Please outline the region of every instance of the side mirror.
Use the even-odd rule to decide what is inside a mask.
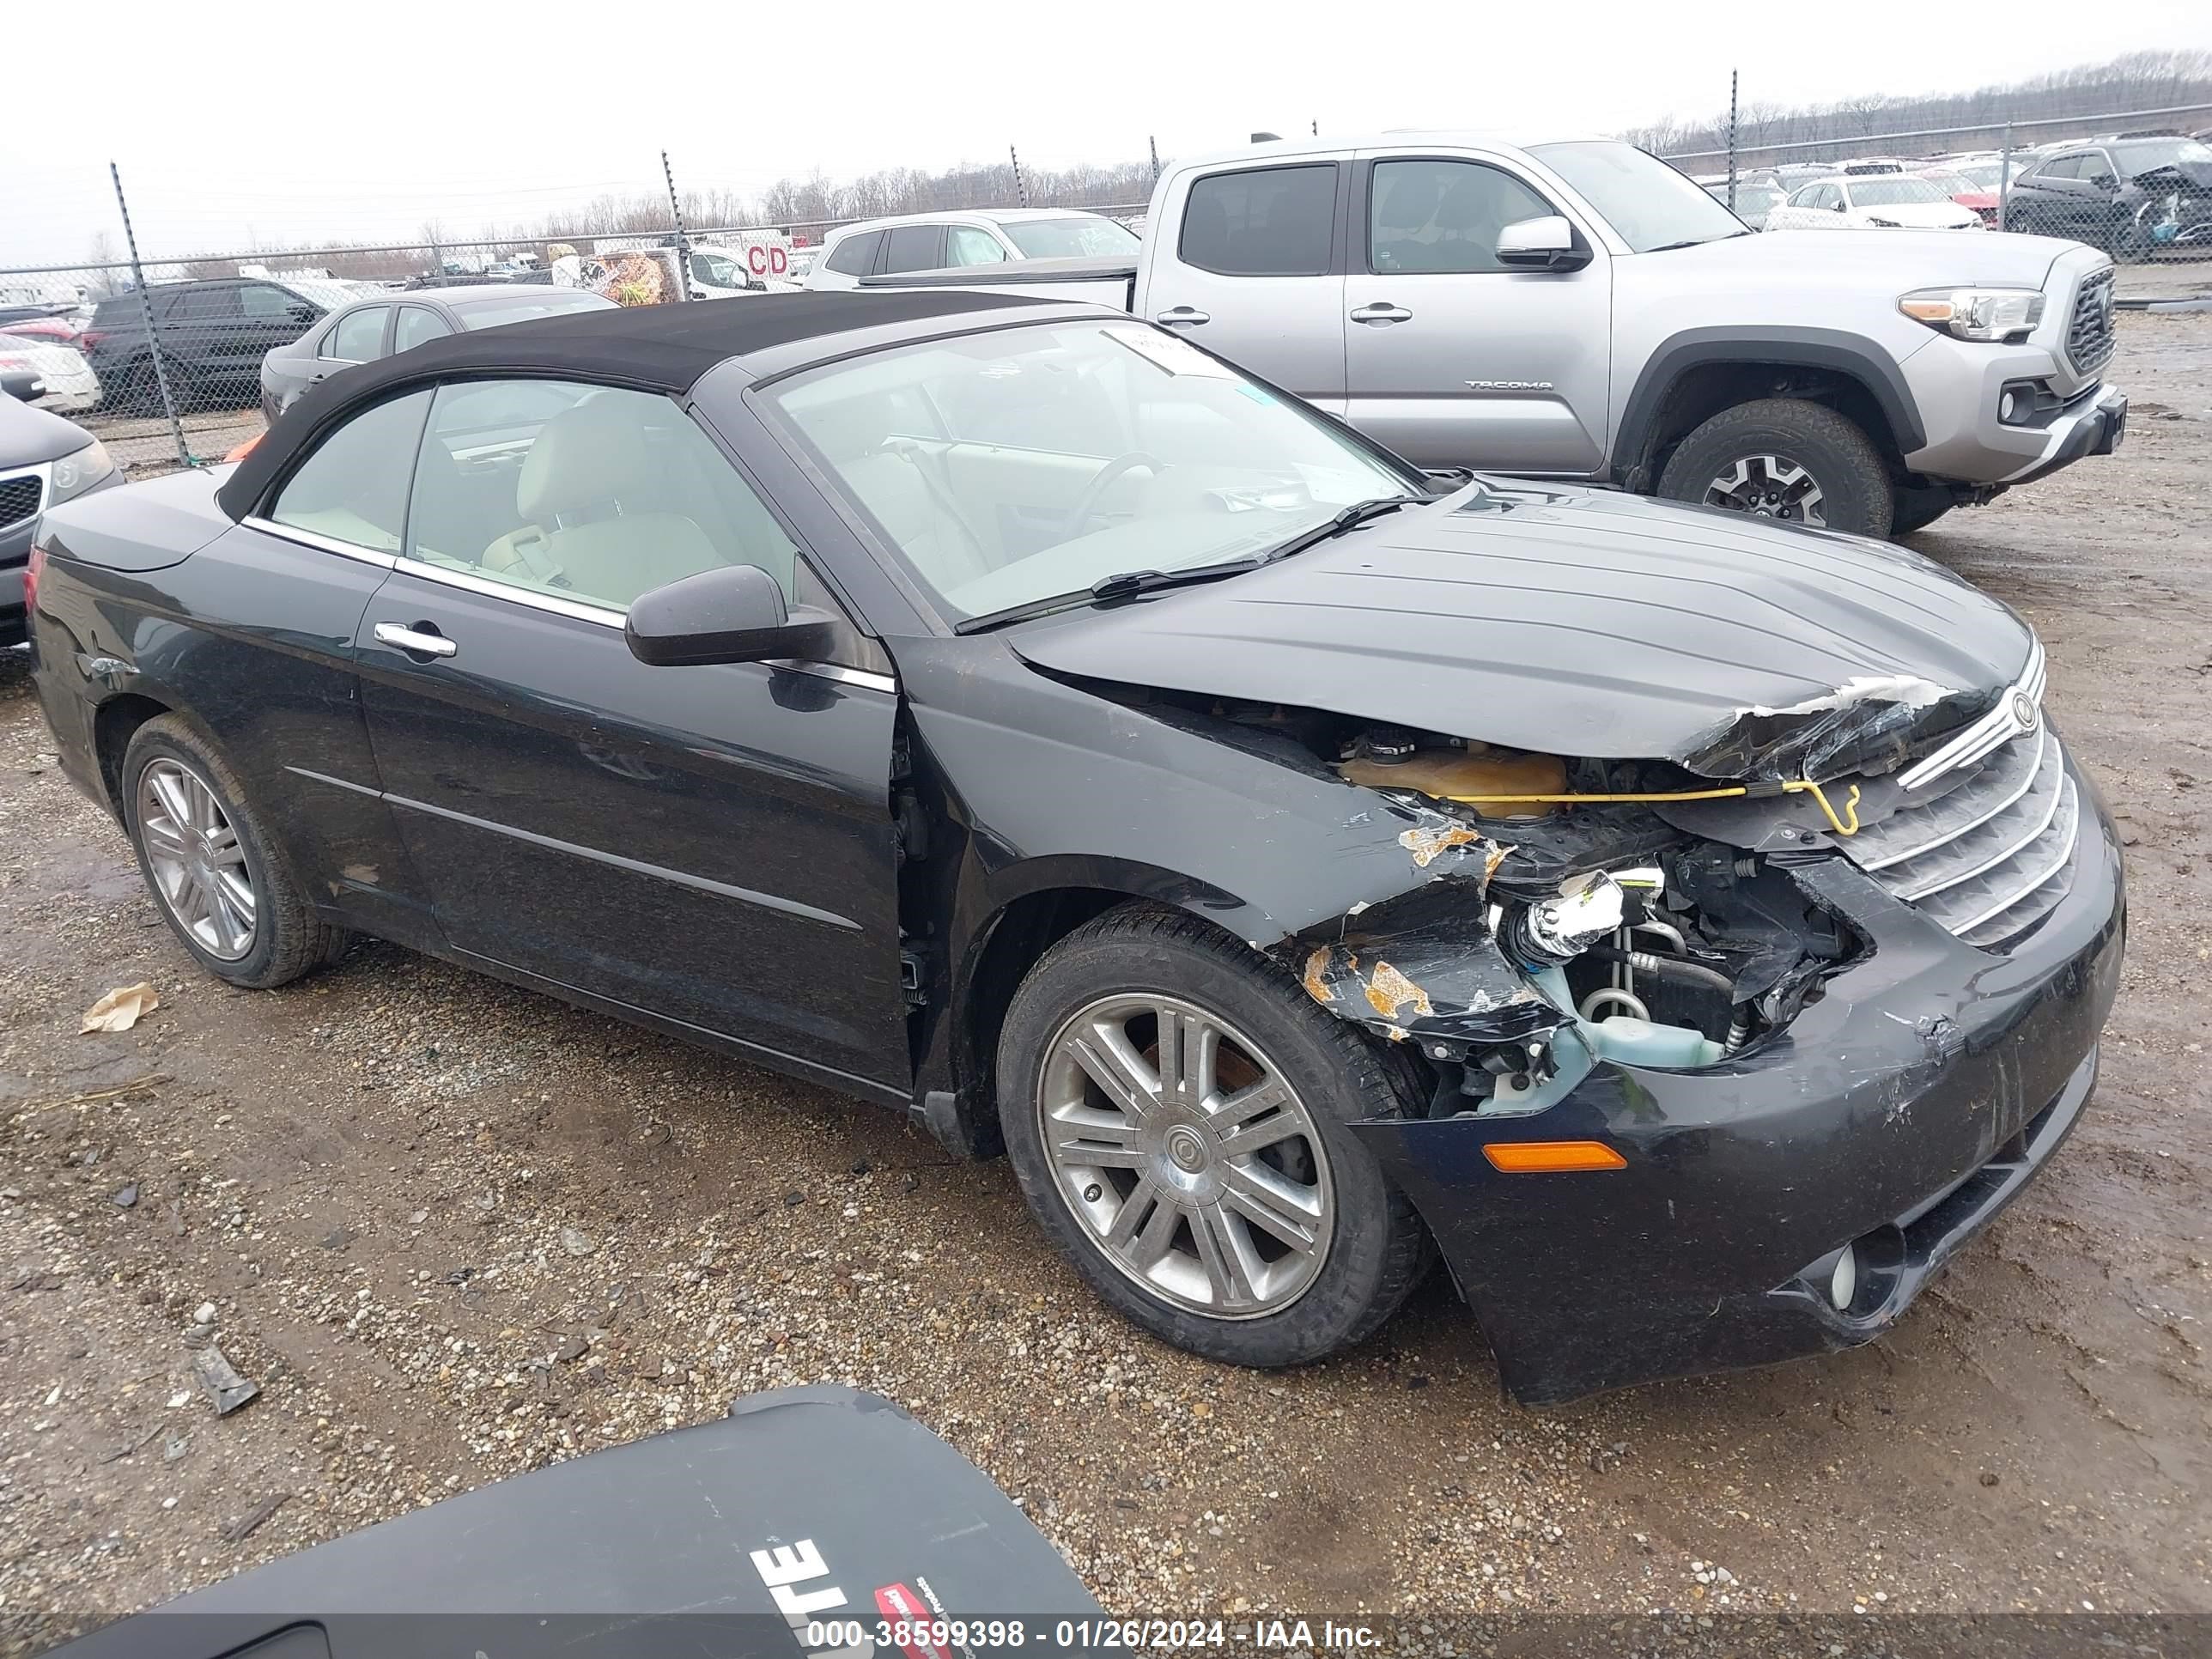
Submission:
[[[27,403],[45,394],[46,387],[42,377],[36,373],[25,370],[10,370],[0,374],[0,393]]]
[[[1544,216],[1507,225],[1500,231],[1494,252],[1499,264],[1510,269],[1565,271],[1579,269],[1590,263],[1591,252],[1581,244],[1571,223],[1562,216]]]
[[[821,659],[834,647],[836,619],[829,612],[811,606],[787,607],[781,585],[764,568],[749,564],[720,567],[685,577],[640,596],[629,607],[623,632],[629,649],[637,660],[655,666],[698,665],[786,659],[807,660]]]

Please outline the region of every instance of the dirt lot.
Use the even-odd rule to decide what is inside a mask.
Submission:
[[[1295,1375],[1237,1373],[1167,1351],[1103,1314],[1029,1224],[1004,1165],[955,1166],[890,1117],[382,946],[281,994],[237,994],[193,971],[142,894],[121,834],[58,776],[19,655],[0,655],[0,1619],[32,1643],[480,1482],[721,1411],[735,1394],[786,1382],[843,1380],[898,1398],[1019,1498],[1110,1607],[1121,1612],[1726,1608],[2212,1612],[2212,1438],[2205,988],[2212,939],[2199,910],[2212,866],[2212,315],[2130,316],[2112,376],[2136,398],[2126,449],[1936,527],[1918,544],[2023,610],[2049,641],[2055,714],[2118,811],[2130,846],[2134,938],[2097,1103],[2065,1154],[1885,1340],[1853,1354],[1753,1375],[1649,1388],[1544,1413],[1504,1402],[1482,1343],[1440,1279],[1364,1350]],[[215,1304],[217,1342],[262,1394],[220,1419],[191,1380],[195,1310]],[[162,1005],[128,1035],[76,1036],[79,1015],[105,990],[147,978]]]

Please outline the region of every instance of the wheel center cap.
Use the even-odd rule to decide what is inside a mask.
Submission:
[[[1178,1126],[1168,1132],[1163,1146],[1170,1159],[1179,1170],[1190,1174],[1199,1173],[1206,1168],[1208,1160],[1206,1140],[1197,1129],[1187,1126]]]

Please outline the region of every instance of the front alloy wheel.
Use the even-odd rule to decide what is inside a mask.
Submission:
[[[1051,1042],[1037,1102],[1040,1137],[1062,1196],[1107,1261],[1144,1288],[1178,1307],[1218,1318],[1251,1319],[1287,1309],[1311,1287],[1328,1259],[1335,1219],[1328,1150],[1297,1092],[1255,1042],[1218,1018],[1180,998],[1127,995],[1103,997],[1068,1018]]]
[[[1705,504],[1805,525],[1826,527],[1825,497],[1819,483],[1807,468],[1789,458],[1769,453],[1738,457],[1708,483],[1704,499]]]
[[[257,929],[258,897],[239,836],[211,789],[194,773],[173,760],[158,759],[145,766],[138,781],[137,813],[153,887],[176,926],[210,956],[224,962],[239,961],[252,951]]]

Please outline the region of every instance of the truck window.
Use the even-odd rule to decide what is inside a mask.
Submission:
[[[947,228],[948,243],[946,262],[951,266],[969,266],[1004,262],[1006,257],[998,240],[987,231],[976,227],[955,225]]]
[[[1237,276],[1311,276],[1326,274],[1329,267],[1336,183],[1334,162],[1213,173],[1194,182],[1185,207],[1178,251],[1183,262],[1217,274]]]
[[[1498,234],[1508,224],[1553,213],[1553,208],[1529,185],[1498,168],[1470,161],[1407,160],[1379,161],[1373,165],[1369,210],[1370,270],[1379,274],[1403,272],[1479,273],[1503,270],[1494,253]]]
[[[866,275],[872,270],[877,251],[884,234],[878,230],[855,234],[842,240],[825,258],[825,269],[855,276]]]

